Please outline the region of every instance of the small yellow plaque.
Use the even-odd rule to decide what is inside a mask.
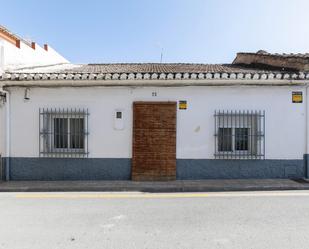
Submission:
[[[292,92],[292,102],[295,103],[302,103],[303,101],[303,97],[302,92]]]
[[[187,108],[187,101],[183,100],[180,100],[179,103],[179,109],[182,110],[186,110]]]

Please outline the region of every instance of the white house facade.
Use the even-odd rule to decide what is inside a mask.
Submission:
[[[309,178],[309,172],[309,54],[270,54],[264,51],[256,53],[239,53],[232,64],[220,65],[175,63],[109,64],[73,65],[46,44],[43,49],[33,42],[26,41],[0,26],[0,149],[1,159],[0,176],[7,180],[158,180],[266,178]]]
[[[235,65],[165,64],[103,64],[101,65],[87,65],[62,71],[45,73],[37,69],[7,72],[2,77],[2,88],[1,127],[2,131],[1,150],[5,163],[6,178],[12,180],[149,180],[237,178],[301,178],[308,177],[307,157],[309,148],[308,127],[308,89],[309,73],[283,70],[265,70],[248,68]]]

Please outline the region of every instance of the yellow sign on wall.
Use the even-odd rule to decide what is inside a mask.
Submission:
[[[186,110],[187,108],[187,101],[183,100],[180,100],[179,103],[179,109],[182,110]]]
[[[295,103],[302,103],[303,101],[303,97],[302,92],[292,92],[292,102]]]

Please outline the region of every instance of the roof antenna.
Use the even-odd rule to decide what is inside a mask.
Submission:
[[[163,48],[161,48],[160,62],[161,63],[162,63],[163,57]]]

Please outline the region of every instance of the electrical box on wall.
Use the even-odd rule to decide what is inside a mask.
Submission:
[[[114,113],[114,129],[117,130],[123,130],[124,128],[124,114],[123,110],[119,109],[116,109]]]

